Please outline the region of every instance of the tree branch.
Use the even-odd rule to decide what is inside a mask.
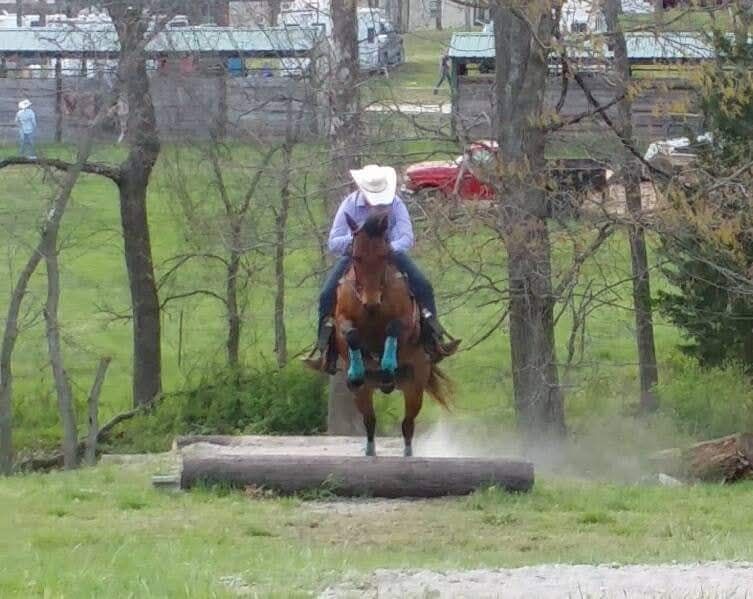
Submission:
[[[66,172],[74,169],[80,169],[83,173],[93,174],[105,177],[113,181],[114,183],[119,184],[121,179],[121,168],[101,163],[96,163],[86,162],[79,164],[67,162],[59,159],[49,158],[42,158],[32,159],[24,157],[15,156],[0,160],[0,169],[12,166],[23,165],[31,165],[51,168]]]

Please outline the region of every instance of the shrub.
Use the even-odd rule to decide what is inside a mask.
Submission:
[[[323,430],[326,417],[325,378],[308,372],[296,364],[285,368],[248,371],[222,371],[203,375],[198,383],[187,389],[164,398],[152,412],[129,422],[111,442],[110,451],[159,451],[168,449],[174,436],[184,434],[312,434]]]
[[[693,436],[706,439],[718,437],[737,432],[745,432],[753,430],[753,395],[748,378],[740,365],[731,364],[716,368],[700,368],[695,360],[685,356],[678,358],[678,363],[674,365],[672,378],[658,386],[661,409],[682,428]]]

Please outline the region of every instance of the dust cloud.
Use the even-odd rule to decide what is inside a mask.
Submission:
[[[599,415],[579,422],[572,428],[564,441],[541,440],[524,443],[514,431],[502,428],[491,430],[488,423],[446,418],[419,431],[414,443],[416,456],[435,457],[505,457],[530,460],[535,464],[537,474],[612,482],[639,482],[654,473],[648,457],[656,451],[690,444],[690,439],[678,433],[670,423],[660,418],[640,419],[622,415]]]

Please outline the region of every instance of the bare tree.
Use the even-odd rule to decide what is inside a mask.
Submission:
[[[77,161],[73,164],[54,161],[53,168],[61,168],[66,171],[66,175],[45,218],[38,241],[12,289],[0,351],[0,474],[10,474],[13,466],[12,421],[12,385],[13,381],[12,358],[19,332],[21,308],[32,277],[43,257],[47,263],[48,295],[45,310],[50,363],[52,367],[64,435],[63,446],[65,468],[74,468],[77,464],[76,446],[77,432],[72,393],[63,362],[57,316],[60,291],[57,258],[57,243],[59,228],[74,187],[82,171],[92,172],[98,170],[97,166],[86,163],[90,153],[93,138],[90,134],[84,140],[78,152]],[[15,161],[7,160],[0,163],[0,169],[8,166]],[[21,159],[19,163],[34,163],[26,159]]]
[[[653,327],[649,269],[644,228],[642,222],[641,165],[636,158],[626,153],[625,159],[620,169],[624,186],[628,213],[632,219],[628,226],[631,254],[633,297],[640,379],[640,408],[642,412],[653,412],[658,406],[654,389],[658,381],[658,372]],[[616,86],[615,94],[623,98],[617,108],[616,131],[621,139],[628,140],[635,145],[632,123],[632,102],[630,98],[631,72],[625,36],[620,23],[622,8],[621,0],[605,0],[604,9],[608,30],[612,37]]]
[[[548,0],[539,0],[526,6],[519,3],[498,0],[492,7],[495,35],[496,63],[496,136],[499,152],[497,192],[500,224],[508,256],[510,340],[515,404],[520,431],[531,441],[539,436],[558,437],[565,433],[564,405],[558,377],[553,314],[555,299],[552,288],[550,244],[547,220],[548,209],[542,176],[546,171],[544,160],[545,132],[542,122],[544,95],[553,28],[552,6]]]
[[[333,215],[343,190],[347,189],[350,178],[349,170],[359,166],[359,150],[361,130],[358,83],[359,75],[357,10],[357,0],[332,0],[330,7],[333,26],[332,40],[333,64],[327,76],[327,82],[330,98],[330,148],[333,188],[329,190],[330,196],[329,212]],[[362,419],[344,382],[344,374],[338,373],[331,380],[328,405],[328,433],[351,435],[361,433]]]
[[[118,181],[121,221],[133,316],[133,381],[132,388],[134,405],[147,405],[161,393],[161,350],[160,307],[154,270],[147,212],[147,190],[151,174],[160,152],[160,144],[147,73],[145,46],[152,36],[148,12],[151,2],[113,1],[106,6],[116,28],[121,48],[121,59],[118,66],[118,84],[125,94],[129,108],[127,140],[129,144],[129,153],[120,166],[120,177]]]

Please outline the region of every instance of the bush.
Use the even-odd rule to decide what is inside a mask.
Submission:
[[[700,439],[710,439],[738,432],[748,432],[753,430],[753,393],[748,378],[741,366],[732,364],[717,368],[700,368],[694,359],[682,356],[674,366],[672,379],[658,385],[661,409],[685,431]]]
[[[312,434],[323,430],[326,418],[325,378],[308,372],[296,364],[285,368],[250,371],[225,371],[204,375],[197,384],[186,390],[165,397],[153,412],[129,422],[113,440],[109,449],[113,451],[159,451],[168,449],[174,436],[184,434]]]

